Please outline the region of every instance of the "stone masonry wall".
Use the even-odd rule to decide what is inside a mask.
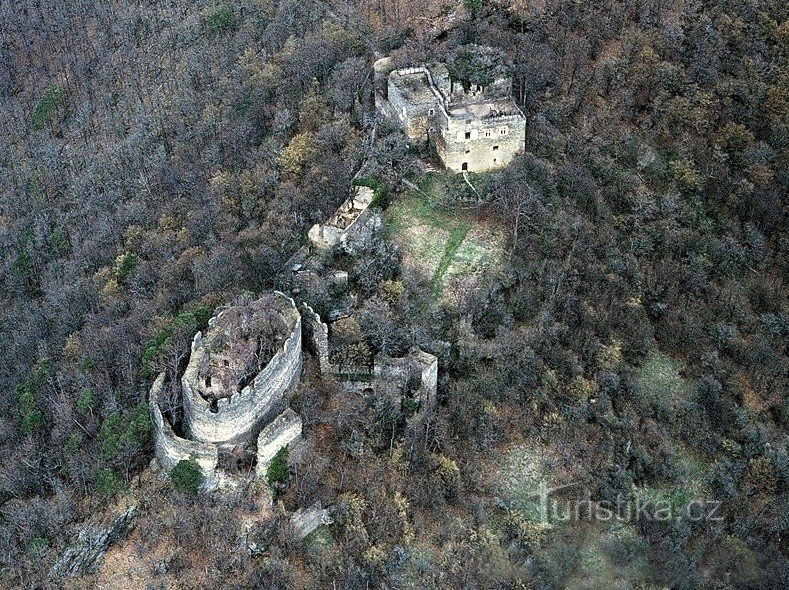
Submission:
[[[470,122],[453,117],[447,118],[442,113],[441,120],[442,133],[436,135],[436,150],[448,169],[458,172],[463,171],[463,164],[467,163],[467,170],[471,172],[479,172],[504,167],[519,153],[523,151],[525,140],[525,119],[520,116],[509,116],[479,120],[475,119]],[[470,139],[465,138],[466,133],[470,133]]]
[[[309,349],[317,358],[321,375],[328,375],[331,369],[329,362],[328,325],[321,321],[320,315],[315,312],[306,302],[303,302],[300,309],[302,317],[303,334]]]
[[[192,357],[182,380],[185,427],[189,437],[200,441],[233,444],[246,444],[256,436],[262,421],[282,398],[283,393],[299,380],[302,363],[301,318],[292,299],[288,298],[292,307],[292,330],[284,343],[271,360],[247,387],[229,397],[216,400],[213,412],[210,402],[202,397],[192,386],[196,369],[193,365],[199,361],[194,348],[200,346],[200,333],[195,338]],[[276,294],[282,297],[288,297],[280,292]]]
[[[265,476],[269,464],[274,457],[282,448],[290,445],[302,435],[302,421],[299,415],[289,407],[262,430],[257,441],[257,458],[256,473],[260,476]]]
[[[149,411],[153,427],[153,437],[155,449],[155,455],[161,465],[169,470],[176,466],[179,461],[183,460],[194,459],[201,468],[206,476],[212,476],[218,461],[218,451],[214,445],[185,439],[177,436],[168,422],[161,412],[159,404],[165,378],[165,373],[161,372],[151,388],[149,396]]]

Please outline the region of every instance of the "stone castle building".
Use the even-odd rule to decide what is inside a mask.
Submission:
[[[442,64],[396,69],[392,69],[388,58],[383,58],[374,64],[376,81],[375,100],[377,110],[381,116],[399,126],[411,141],[433,144],[439,157],[447,168],[456,172],[468,171],[479,172],[493,170],[507,165],[525,146],[525,117],[511,96],[511,78],[500,78],[487,87],[474,86],[467,88],[451,80],[447,68]]]
[[[205,476],[208,489],[233,484],[234,476],[254,470],[259,474],[265,474],[268,464],[280,449],[297,441],[302,433],[301,418],[291,410],[282,408],[284,394],[299,382],[302,366],[302,333],[301,318],[292,299],[281,293],[273,292],[253,301],[244,301],[222,310],[210,320],[206,330],[195,335],[188,364],[181,379],[176,404],[168,399],[168,386],[164,372],[158,376],[149,394],[149,408],[152,420],[156,458],[169,471],[181,460],[195,459]],[[177,406],[181,402],[183,410],[180,416],[170,406]]]

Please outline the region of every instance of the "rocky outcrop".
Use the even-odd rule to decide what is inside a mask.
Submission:
[[[119,515],[106,527],[88,527],[82,530],[73,544],[68,547],[54,565],[52,572],[56,578],[67,578],[94,571],[98,562],[103,556],[111,545],[124,539],[131,528],[138,511],[136,507],[132,506]]]
[[[296,540],[302,540],[322,525],[329,525],[333,523],[328,510],[322,508],[320,502],[316,502],[312,507],[298,510],[291,515],[290,523],[293,528],[293,535]]]
[[[259,476],[265,475],[269,464],[274,457],[282,448],[290,445],[301,437],[302,431],[302,420],[296,412],[288,408],[261,431],[257,443],[257,463],[256,470]]]

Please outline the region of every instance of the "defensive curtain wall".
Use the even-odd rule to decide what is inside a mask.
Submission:
[[[257,472],[265,474],[268,462],[283,447],[294,443],[301,435],[301,420],[296,413],[289,409],[272,419],[272,414],[279,409],[284,393],[299,382],[302,362],[301,318],[292,299],[281,293],[263,295],[259,300],[224,309],[210,320],[208,330],[195,336],[188,366],[181,380],[181,397],[184,409],[184,418],[178,429],[185,432],[184,436],[179,435],[170,420],[162,411],[166,376],[163,372],[157,378],[149,394],[149,403],[156,457],[160,464],[169,471],[182,460],[195,460],[204,473],[206,489],[236,484],[234,474],[225,472],[218,466],[222,452],[241,450],[258,452]],[[255,361],[262,358],[268,361],[258,370]],[[270,359],[265,352],[267,346],[274,351]]]
[[[208,329],[205,334],[198,333],[194,338],[190,360],[182,378],[185,430],[190,439],[208,442],[244,444],[259,433],[262,421],[282,399],[282,394],[298,381],[302,364],[301,329],[301,317],[290,298],[281,293],[275,293],[273,297],[266,296],[255,302],[270,307],[262,312],[272,314],[263,321],[280,321],[285,328],[282,344],[278,346],[275,354],[258,373],[254,367],[240,367],[236,373],[242,378],[248,375],[255,375],[250,383],[239,390],[240,384],[236,378],[227,383],[222,383],[221,375],[224,369],[233,367],[241,355],[239,349],[244,343],[226,332],[240,332],[244,327],[241,323],[251,318],[242,318],[242,322],[223,322],[233,309],[225,310],[210,320]],[[255,340],[262,335],[252,333],[247,340]],[[216,366],[211,362],[214,357],[220,362]],[[215,386],[221,388],[213,395]]]

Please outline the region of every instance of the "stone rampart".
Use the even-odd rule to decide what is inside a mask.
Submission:
[[[283,448],[288,446],[301,437],[302,431],[302,420],[296,412],[288,408],[264,428],[258,437],[257,444],[257,458],[256,473],[260,476],[265,476],[269,464],[276,454]]]
[[[257,435],[262,422],[281,400],[284,392],[296,383],[300,376],[302,361],[301,318],[292,299],[277,291],[276,296],[286,299],[289,303],[285,313],[290,332],[282,346],[264,368],[241,391],[213,400],[204,398],[197,389],[197,373],[205,352],[201,334],[196,335],[191,358],[182,379],[185,429],[189,437],[197,441],[233,444],[249,443]]]
[[[309,349],[317,358],[321,375],[328,375],[331,369],[329,362],[328,327],[326,323],[322,322],[320,315],[315,312],[306,302],[302,302],[300,309],[302,318],[303,333],[305,341]]]
[[[149,412],[153,427],[153,437],[156,458],[163,467],[169,470],[176,466],[180,460],[194,459],[207,477],[211,477],[215,470],[218,460],[218,454],[217,447],[209,443],[203,443],[183,438],[176,435],[168,421],[163,415],[160,408],[160,402],[165,380],[165,373],[161,372],[151,388],[149,396]]]

